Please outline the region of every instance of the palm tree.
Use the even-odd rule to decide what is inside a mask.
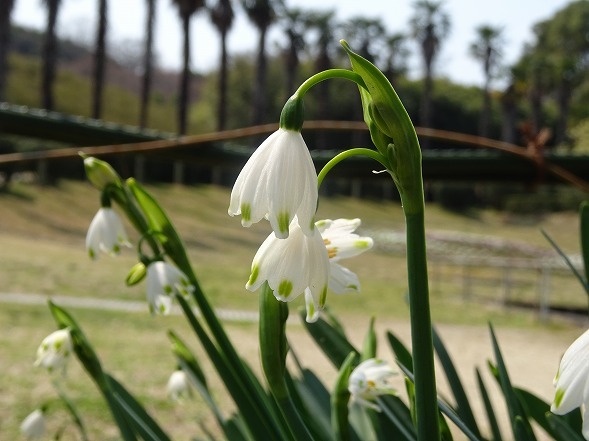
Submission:
[[[490,84],[499,66],[502,53],[501,44],[502,46],[502,32],[501,28],[488,25],[482,25],[476,28],[477,38],[470,46],[470,53],[476,59],[482,62],[484,75],[483,100],[483,108],[481,113],[481,117],[479,134],[484,137],[488,136],[489,123],[491,107]]]
[[[438,53],[440,45],[443,39],[448,36],[450,29],[450,20],[448,15],[443,9],[443,1],[420,0],[414,3],[414,14],[410,20],[413,36],[418,42],[421,47],[424,65],[424,85],[422,97],[422,103],[420,111],[420,125],[427,127],[431,126],[433,81],[433,74],[432,70],[435,57]]]
[[[14,4],[14,0],[3,0],[0,4],[0,101],[5,101],[5,96],[6,82],[8,70],[8,54],[10,38],[11,16]]]
[[[98,21],[95,48],[93,75],[93,90],[92,113],[92,117],[97,119],[101,117],[102,107],[102,99],[106,61],[106,44],[107,18],[107,0],[99,0]]]
[[[205,6],[204,0],[173,0],[177,7],[182,24],[183,32],[183,67],[181,75],[178,108],[178,133],[185,136],[187,128],[187,115],[189,96],[189,86],[191,74],[190,69],[190,19],[197,11]]]
[[[141,128],[145,128],[147,126],[149,102],[152,81],[153,61],[153,38],[154,30],[155,8],[155,0],[146,0],[147,4],[146,24],[145,29],[146,34],[143,58],[143,73],[141,91],[140,113],[139,124]]]
[[[282,21],[288,41],[288,47],[286,53],[286,89],[287,97],[291,95],[295,91],[297,74],[300,62],[299,59],[299,53],[305,46],[305,42],[303,36],[307,25],[306,15],[300,8],[290,8],[285,11]]]
[[[337,26],[335,19],[335,11],[330,10],[321,12],[309,12],[307,18],[307,27],[312,30],[316,31],[318,35],[316,40],[313,45],[317,48],[317,56],[315,62],[315,69],[319,72],[332,68],[332,53],[334,50],[334,31]],[[317,113],[319,119],[327,119],[330,106],[330,98],[329,87],[331,82],[325,81],[317,84],[318,108]]]
[[[219,76],[219,94],[217,122],[217,130],[223,130],[226,128],[227,112],[227,89],[228,67],[228,58],[226,40],[228,32],[233,24],[234,14],[231,0],[218,0],[210,10],[211,20],[219,32],[221,44],[220,69]]]
[[[407,70],[407,61],[409,54],[409,52],[406,46],[406,35],[399,33],[393,33],[393,34],[386,36],[384,40],[385,50],[385,58],[384,73],[394,86],[399,76],[406,74]]]
[[[42,52],[43,64],[42,83],[41,85],[42,107],[48,110],[54,110],[53,84],[55,79],[55,75],[57,60],[57,45],[56,26],[58,13],[61,0],[44,0],[47,10],[47,24],[44,39]]]
[[[253,100],[253,118],[252,122],[255,126],[264,122],[266,106],[266,95],[265,91],[266,85],[267,68],[266,41],[267,31],[276,18],[276,10],[283,5],[283,0],[242,0],[242,4],[250,20],[255,26],[259,32],[256,79],[255,80]]]

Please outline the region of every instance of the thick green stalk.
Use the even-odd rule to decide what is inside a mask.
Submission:
[[[418,440],[423,441],[434,441],[440,439],[438,423],[438,413],[433,348],[433,343],[429,296],[424,219],[424,210],[405,214],[407,231],[407,259],[410,309],[413,360],[415,383],[417,426]]]

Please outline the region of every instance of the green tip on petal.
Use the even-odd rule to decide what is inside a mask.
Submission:
[[[89,249],[88,252],[90,258],[94,260],[96,256],[96,255],[93,249]]]
[[[359,249],[362,249],[369,248],[370,245],[368,241],[364,240],[358,240],[354,242],[354,246]]]
[[[359,290],[358,286],[354,284],[349,284],[351,285],[347,285],[346,288],[352,290],[357,291]]]
[[[251,273],[249,279],[247,283],[249,285],[253,285],[256,281],[258,277],[259,273],[259,266],[255,264],[252,267]]]
[[[292,282],[287,280],[284,280],[280,282],[278,289],[278,294],[286,298],[291,294],[293,286]]]
[[[289,228],[289,219],[290,217],[288,212],[283,212],[285,213],[279,213],[277,218],[278,222],[279,231],[284,234],[288,232]]]
[[[169,285],[167,285],[163,287],[164,292],[168,295],[171,295],[173,292],[173,288]]]
[[[309,317],[313,317],[315,314],[315,307],[313,302],[311,302],[307,305],[307,309],[308,315]]]
[[[248,222],[251,220],[251,204],[247,203],[242,203],[240,208],[242,217],[242,220]]]
[[[561,404],[565,394],[565,390],[560,388],[559,387],[556,391],[554,401],[554,407],[556,408],[560,407]]]
[[[320,296],[319,303],[320,308],[324,308],[325,304],[326,304],[327,292],[327,286],[325,286],[322,291]]]

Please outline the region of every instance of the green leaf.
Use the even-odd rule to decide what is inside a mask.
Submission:
[[[385,395],[379,397],[377,401],[382,411],[382,415],[380,416],[387,418],[395,426],[399,433],[398,438],[392,438],[397,439],[411,441],[417,440],[417,435],[412,420],[411,411],[400,398],[392,395]]]
[[[329,392],[318,377],[311,370],[305,369],[302,372],[302,377],[293,380],[293,385],[296,389],[297,398],[301,401],[306,413],[303,417],[312,433],[315,439],[322,439],[329,440],[334,439],[331,427],[331,407],[330,403],[331,397]]]
[[[350,434],[350,429],[348,421],[348,405],[350,398],[348,387],[349,378],[353,368],[357,361],[358,353],[352,350],[344,360],[339,371],[331,398],[331,419],[332,427],[335,438],[339,441],[348,441],[351,439]]]
[[[337,369],[339,369],[350,353],[353,352],[360,355],[358,350],[342,335],[337,328],[335,328],[320,317],[316,323],[308,323],[305,321],[306,313],[302,310],[299,312],[303,323],[310,335]]]
[[[585,441],[580,431],[575,430],[567,423],[565,419],[557,415],[551,413],[547,413],[546,417],[553,430],[559,435],[560,439],[564,439],[568,441]]]
[[[163,209],[151,194],[150,194],[132,178],[131,178],[127,180],[127,186],[130,189],[148,221],[151,230],[158,233],[158,238],[168,256],[172,259],[177,266],[182,271],[188,276],[192,283],[194,283],[194,277],[190,263],[183,244],[177,232]]]
[[[135,398],[115,379],[111,375],[106,374],[115,398],[118,402],[121,410],[125,412],[125,415],[132,425],[137,434],[139,434],[144,441],[167,441],[171,440],[168,436]]]
[[[456,403],[457,413],[461,420],[477,437],[481,437],[471,406],[457,371],[452,360],[435,328],[433,328],[433,344],[453,394]]]
[[[364,361],[368,359],[375,358],[377,353],[377,339],[376,334],[374,330],[374,323],[375,319],[372,316],[369,326],[368,330],[364,339],[361,357],[361,361]]]
[[[481,395],[485,409],[492,435],[492,439],[495,441],[502,441],[501,433],[499,427],[496,416],[485,385],[480,373],[477,367],[475,370],[477,378],[478,385]]]
[[[175,296],[187,318],[190,325],[199,339],[216,370],[243,416],[243,420],[247,425],[254,439],[275,440],[281,440],[288,439],[283,427],[277,426],[281,421],[272,414],[271,407],[267,396],[261,394],[259,386],[254,383],[250,375],[238,375],[234,365],[228,361],[211,340],[198,320],[187,301],[180,295]],[[245,364],[241,364],[244,370]]]
[[[511,382],[492,326],[490,325],[490,331],[494,353],[497,364],[497,377],[505,399],[510,417],[512,428],[515,438],[519,441],[535,441],[535,436],[529,423],[528,418],[520,404]]]
[[[413,362],[412,357],[410,352],[407,348],[392,332],[388,331],[386,335],[390,345],[394,353],[397,360],[410,371],[413,372]]]
[[[555,250],[563,259],[568,267],[578,280],[585,290],[589,296],[589,284],[585,278],[580,273],[564,251],[560,248],[548,233],[543,229],[541,229],[541,232]]]
[[[169,329],[168,336],[172,343],[172,351],[178,359],[183,360],[185,365],[188,366],[198,382],[203,385],[204,388],[208,389],[207,381],[203,370],[192,352],[185,343],[176,333]]]

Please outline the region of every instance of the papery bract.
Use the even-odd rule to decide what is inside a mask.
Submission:
[[[73,349],[73,345],[69,329],[65,329],[57,330],[44,338],[37,350],[37,357],[35,362],[35,366],[40,366],[46,368],[49,372],[53,372],[59,369],[65,370],[66,363],[68,361]]]
[[[390,377],[396,375],[398,372],[390,367],[386,362],[380,359],[372,358],[361,363],[350,373],[348,389],[352,397],[352,399],[367,407],[380,411],[380,407],[374,402],[378,396],[386,394],[396,394],[395,389],[390,386],[387,381]]]
[[[184,371],[179,369],[172,373],[168,381],[167,386],[167,392],[169,397],[174,401],[178,401],[184,398],[192,397],[192,387],[188,378],[188,377]]]
[[[313,235],[313,220],[317,205],[317,174],[308,149],[299,131],[280,128],[266,139],[252,155],[240,173],[232,190],[228,212],[231,216],[242,215],[242,225],[247,227],[267,217],[277,237],[286,238],[289,233],[289,226],[296,214],[303,231],[306,235]]]
[[[45,417],[43,411],[40,409],[36,409],[25,418],[21,423],[20,430],[24,437],[28,439],[35,439],[40,438],[44,435],[45,429]]]
[[[89,227],[86,238],[86,248],[91,258],[94,259],[98,257],[98,252],[102,252],[107,254],[114,255],[119,254],[121,246],[130,246],[122,221],[116,212],[111,207],[101,207],[94,217]]]
[[[172,264],[162,261],[156,261],[149,264],[147,268],[146,282],[147,296],[150,312],[165,315],[170,313],[174,293],[178,293],[184,295],[188,295],[195,290],[191,284],[185,274]]]
[[[559,368],[554,380],[554,384],[556,389],[554,401],[551,406],[551,411],[556,414],[561,415],[568,413],[576,408],[581,407],[583,412],[583,436],[589,441],[589,330],[586,330],[567,350],[561,360]]]
[[[251,270],[251,274],[246,286],[247,290],[254,291],[267,281],[276,298],[281,301],[291,301],[307,290],[313,305],[316,310],[324,308],[329,277],[329,262],[326,249],[320,234],[315,228],[313,236],[304,235],[296,217],[290,225],[288,239],[278,239],[275,234],[271,233],[261,246],[254,257]]]

